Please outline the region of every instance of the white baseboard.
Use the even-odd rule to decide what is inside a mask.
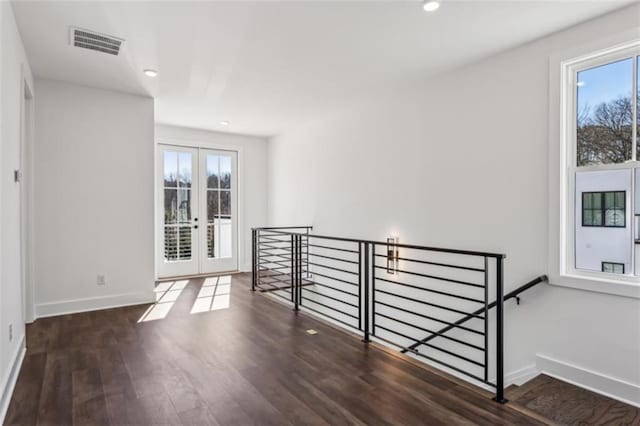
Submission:
[[[534,363],[533,364],[515,371],[505,374],[505,387],[513,384],[514,385],[520,386],[537,376],[540,372]]]
[[[536,365],[538,370],[542,373],[558,379],[592,391],[634,406],[640,407],[640,386],[635,384],[581,367],[551,358],[547,356],[538,354]]]
[[[155,294],[152,290],[148,292],[128,293],[106,296],[59,301],[39,304],[35,306],[36,317],[38,318],[90,311],[121,307],[155,302]]]
[[[0,390],[0,424],[4,424],[4,420],[8,409],[22,364],[23,363],[26,351],[25,340],[25,336],[24,334],[17,348],[16,352],[13,357],[10,370],[5,382]]]

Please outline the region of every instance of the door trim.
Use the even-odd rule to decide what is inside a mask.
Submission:
[[[23,319],[25,323],[32,323],[35,319],[34,282],[35,277],[33,260],[34,240],[33,198],[34,186],[33,154],[34,150],[34,119],[35,115],[34,102],[34,91],[28,79],[24,64],[21,68],[21,79],[22,83],[20,101],[21,99],[20,122],[19,160],[20,178],[19,186],[20,249],[20,264]]]
[[[237,260],[237,269],[229,271],[224,271],[225,274],[239,272],[242,270],[241,258],[244,248],[244,239],[245,235],[244,230],[245,219],[244,210],[244,179],[243,175],[244,167],[244,161],[243,148],[238,146],[193,139],[185,139],[161,137],[155,138],[154,153],[154,237],[155,281],[166,280],[166,277],[159,278],[158,267],[158,259],[160,259],[160,251],[159,238],[160,240],[158,217],[159,219],[159,201],[163,195],[160,191],[155,181],[160,165],[158,161],[160,145],[171,146],[178,148],[185,148],[208,149],[235,152],[237,157],[237,208],[238,212],[237,219],[237,243],[235,249],[235,253]],[[224,272],[206,274],[204,275],[218,275]]]

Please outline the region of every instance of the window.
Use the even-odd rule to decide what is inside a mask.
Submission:
[[[639,282],[640,264],[635,264],[636,257],[640,259],[640,243],[634,245],[640,232],[637,228],[640,221],[630,219],[640,215],[640,150],[638,140],[640,129],[640,109],[638,105],[640,98],[640,40],[599,54],[586,55],[577,60],[563,63],[565,95],[563,117],[565,161],[561,171],[567,186],[562,190],[567,207],[563,219],[565,223],[564,248],[560,255],[565,257],[560,262],[560,274],[572,278],[600,279],[599,274],[616,274],[622,276],[616,280]]]
[[[633,99],[632,95],[634,83],[632,78],[634,65],[633,57],[587,69],[577,73],[577,133],[577,166],[584,166],[598,164],[619,164],[632,159],[633,135],[632,127],[633,123]]]
[[[626,191],[612,191],[608,192],[582,192],[582,226],[607,227],[625,227],[626,219]]]
[[[610,262],[602,262],[602,272],[609,273],[620,274],[624,274],[625,272],[624,264],[620,263]]]

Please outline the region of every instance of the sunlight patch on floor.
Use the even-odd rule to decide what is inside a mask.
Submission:
[[[193,314],[213,311],[217,310],[228,309],[230,306],[231,276],[222,276],[220,277],[215,277],[207,278],[203,284],[195,300],[190,313]]]
[[[216,283],[217,284],[219,277],[209,277],[211,278],[206,278],[204,282],[202,287],[215,287]]]
[[[175,302],[186,287],[188,283],[188,280],[181,280],[179,281],[172,281],[159,283],[154,290],[156,297],[156,303],[150,306],[138,321],[138,323],[164,319],[169,313]]]

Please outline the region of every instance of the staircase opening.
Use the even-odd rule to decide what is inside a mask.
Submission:
[[[504,264],[506,254],[404,244],[392,239],[384,242],[312,234],[312,226],[288,227],[254,228],[252,232],[253,257],[252,290],[265,292],[290,304],[296,311],[301,310],[362,335],[363,343],[374,341],[396,348],[401,352],[483,387],[493,389],[497,403],[507,403],[504,391],[504,302],[511,299],[518,300],[521,293],[546,280],[544,274],[508,293],[504,294]]]

